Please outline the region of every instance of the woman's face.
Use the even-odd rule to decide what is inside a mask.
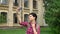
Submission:
[[[35,19],[36,18],[31,15],[28,16],[28,17],[30,21],[35,20]]]

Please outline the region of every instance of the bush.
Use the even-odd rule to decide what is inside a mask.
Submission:
[[[46,8],[45,15],[45,19],[47,24],[51,27],[52,31],[53,34],[60,34],[60,0],[44,0],[45,2],[45,10]]]

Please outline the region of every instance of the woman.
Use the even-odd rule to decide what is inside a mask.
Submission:
[[[40,34],[40,26],[38,26],[36,21],[37,19],[37,15],[34,13],[30,13],[28,17],[30,21],[29,23],[27,22],[21,22],[21,19],[19,13],[19,9],[17,9],[17,17],[19,21],[19,24],[27,27],[27,31],[26,34]]]

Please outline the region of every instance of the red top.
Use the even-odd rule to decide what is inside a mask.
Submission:
[[[21,23],[19,23],[19,24],[27,27],[27,31],[26,34],[34,34],[33,29],[32,27],[31,24],[28,23],[28,22],[21,22]],[[37,30],[37,34],[40,34],[40,26],[39,26],[36,29]],[[28,24],[30,25],[28,26]],[[28,26],[28,27],[27,26]]]

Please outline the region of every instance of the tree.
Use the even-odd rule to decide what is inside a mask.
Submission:
[[[52,31],[53,34],[60,34],[60,0],[44,0],[46,12],[45,10],[45,20],[47,24],[51,27]]]

